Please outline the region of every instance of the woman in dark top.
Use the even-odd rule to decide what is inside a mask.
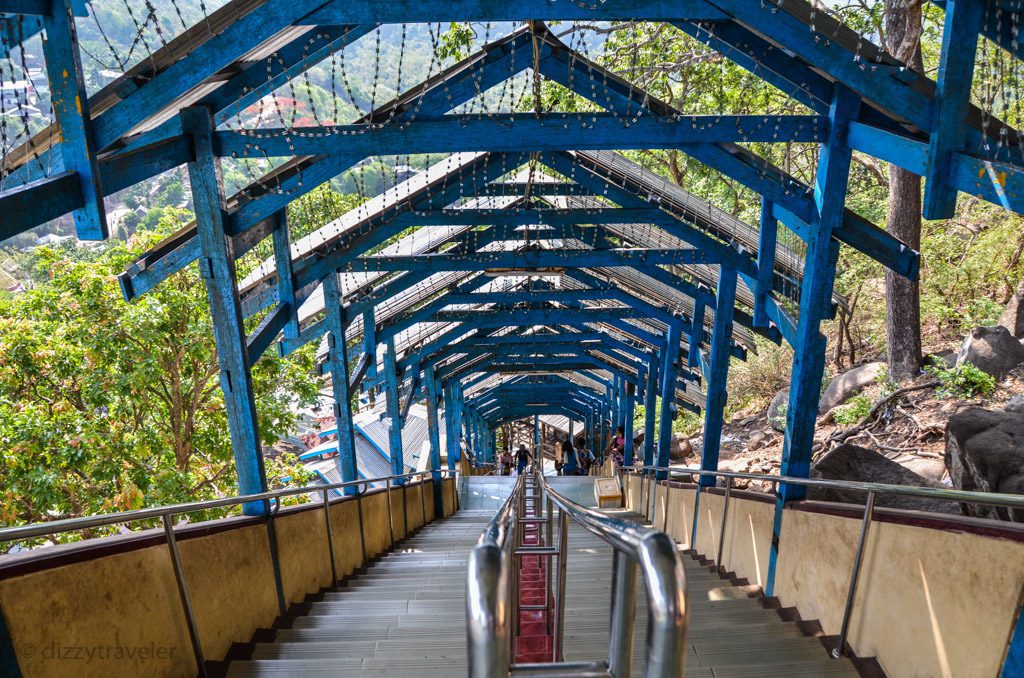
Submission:
[[[567,439],[563,442],[562,453],[563,458],[562,463],[562,473],[567,476],[578,475],[579,471],[578,458],[577,454],[572,445],[571,441]]]
[[[532,457],[524,445],[521,444],[518,449],[516,455],[517,469],[517,473],[521,475]]]

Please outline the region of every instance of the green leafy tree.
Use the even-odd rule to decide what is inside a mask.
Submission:
[[[38,249],[35,260],[38,284],[22,295],[0,301],[0,445],[2,449],[0,519],[4,524],[19,524],[235,494],[236,481],[205,287],[193,266],[183,270],[131,305],[123,300],[116,277],[137,255],[188,220],[189,214],[179,211],[166,214],[156,231],[139,236],[129,243],[112,242],[101,251]],[[294,403],[307,404],[317,398],[310,351],[284,359],[268,354],[252,368],[262,444],[269,446],[294,425]],[[267,454],[268,474],[273,480],[303,482],[309,478],[292,455]]]

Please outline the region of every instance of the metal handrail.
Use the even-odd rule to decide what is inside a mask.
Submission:
[[[430,470],[324,485],[315,485],[296,488],[286,488],[262,493],[229,497],[120,512],[78,517],[14,527],[0,528],[0,543],[34,538],[68,532],[153,519],[176,515],[257,502],[266,502],[303,494],[321,493],[351,487],[367,486],[371,483],[426,476],[436,473],[451,475],[456,472],[450,469],[442,469],[438,471]]]
[[[666,472],[670,475],[696,475],[761,481],[776,484],[785,484],[848,490],[919,497],[959,502],[984,504],[1024,508],[1024,495],[1001,493],[992,493],[950,489],[896,485],[861,481],[848,481],[797,477],[776,475],[704,470],[695,468],[682,467],[638,466],[621,469],[626,472],[637,474],[644,471]]]
[[[680,476],[722,477],[726,479],[725,495],[719,532],[716,565],[721,569],[729,504],[734,480],[753,480],[772,483],[776,492],[780,484],[827,488],[867,493],[857,547],[855,552],[839,636],[831,654],[836,660],[846,654],[846,645],[870,526],[873,519],[878,495],[910,496],[937,500],[1020,508],[1024,508],[1024,496],[1004,493],[990,493],[950,489],[896,485],[870,482],[806,478],[766,474],[758,474],[699,469],[686,467],[645,466],[621,469],[624,474],[638,475],[642,478],[651,473],[664,474],[665,478],[655,477],[655,481]],[[699,514],[696,503],[690,540],[691,548],[695,548]],[[653,505],[656,498],[656,488],[651,502],[652,508],[650,519],[655,521],[656,511]],[[667,531],[669,510],[665,505],[663,529]],[[647,513],[647,503],[641,492],[641,501]],[[698,491],[695,501],[699,503],[700,495]],[[782,504],[777,504],[777,512]]]
[[[362,498],[369,483],[386,482],[388,521],[392,534],[392,547],[394,540],[391,494],[392,481],[438,475],[458,476],[454,469],[435,469],[331,484],[289,488],[261,493],[92,516],[67,519],[45,523],[0,529],[0,543],[8,542],[93,528],[159,518],[163,528],[180,599],[199,676],[207,677],[207,669],[201,641],[179,554],[173,519],[176,515],[261,501],[265,504],[269,554],[271,560],[280,615],[286,615],[285,594],[279,566],[274,520],[280,508],[280,499],[291,496],[316,493],[321,495],[326,529],[328,555],[334,584],[338,581],[331,521],[329,492],[345,488],[363,486],[364,492],[355,492],[359,519],[360,545],[364,562],[366,555],[362,516]],[[407,517],[407,508],[403,490],[403,512]],[[421,493],[425,520],[425,503]]]
[[[517,479],[511,494],[487,525],[470,554],[467,565],[467,591],[466,600],[469,676],[507,676],[512,648],[512,631],[513,622],[511,549],[514,545],[515,520],[524,484],[524,476],[520,475]]]
[[[562,535],[566,534],[568,517],[612,546],[616,550],[611,633],[608,666],[612,676],[628,675],[629,671],[635,609],[635,578],[638,565],[643,576],[647,593],[649,627],[647,633],[644,673],[645,678],[677,676],[682,675],[685,657],[688,609],[686,603],[686,575],[673,540],[663,532],[630,521],[619,519],[581,505],[553,490],[545,477],[540,475],[540,483],[547,497],[559,507],[563,522]],[[559,640],[563,637],[564,615],[560,615],[555,631]],[[559,581],[564,582],[565,558],[559,558]],[[563,610],[564,596],[560,586],[558,606]]]

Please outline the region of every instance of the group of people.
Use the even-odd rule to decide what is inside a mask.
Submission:
[[[558,444],[560,449],[556,452],[555,468],[558,475],[573,476],[584,476],[589,475],[597,460],[592,451],[584,447],[576,450],[568,436]],[[500,475],[511,475],[513,460],[518,474],[522,474],[525,468],[529,464],[533,457],[525,445],[520,444],[514,455],[507,450],[503,451],[499,457]],[[623,466],[625,445],[624,430],[620,425],[617,429],[609,447],[608,452],[617,468]]]

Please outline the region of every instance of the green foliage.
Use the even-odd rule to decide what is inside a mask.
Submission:
[[[142,235],[129,244],[113,241],[100,250],[39,248],[34,255],[35,273],[40,282],[26,293],[0,301],[0,477],[0,522],[18,524],[222,496],[236,492],[235,474],[205,288],[194,266],[183,270],[131,305],[123,300],[116,277],[134,258],[191,218],[186,212],[172,212],[162,220],[156,232]],[[283,360],[269,353],[252,368],[262,442],[267,446],[294,425],[292,402],[311,403],[317,396],[310,351]],[[293,457],[267,456],[268,476],[302,482],[308,477]]]
[[[994,391],[997,383],[994,377],[976,367],[970,363],[951,368],[944,368],[936,366],[928,366],[924,370],[939,380],[940,385],[936,390],[937,395],[944,398],[954,398],[961,399],[987,395]]]
[[[749,352],[747,361],[733,360],[730,366],[728,389],[731,401],[748,405],[757,404],[763,406],[774,397],[777,392],[789,384],[792,364],[792,349],[786,344],[779,346],[759,336],[755,338],[755,352]]]
[[[841,425],[852,425],[858,423],[868,416],[873,405],[872,399],[866,395],[862,394],[858,394],[849,399],[847,403],[836,408],[834,412],[834,418],[835,422]]]

